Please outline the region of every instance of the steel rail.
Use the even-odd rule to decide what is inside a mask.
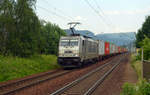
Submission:
[[[68,89],[72,87],[81,81],[87,78],[94,73],[101,70],[102,69],[106,66],[113,63],[113,62],[116,60],[113,60],[99,67],[94,70],[93,70],[85,75],[79,78],[65,86],[50,94],[51,95],[59,95],[66,91]],[[118,57],[114,58],[116,59]]]
[[[105,79],[110,73],[111,75],[111,73],[121,62],[123,58],[119,60],[120,61],[116,63],[118,64],[116,64],[108,71],[97,81],[96,82],[88,91],[83,94],[86,95],[91,95],[96,89]]]
[[[48,80],[51,80],[58,77],[62,76],[71,72],[73,71],[66,71],[62,73],[55,76],[49,77],[44,79],[38,80],[35,81],[25,85],[21,86],[17,88],[12,89],[7,91],[1,92],[0,95],[8,95],[9,94],[20,90],[34,85],[44,82]]]
[[[0,89],[3,89],[1,88],[5,87],[16,84],[17,83],[30,80],[33,79],[37,79],[35,78],[41,77],[46,75],[55,73],[59,71],[60,70],[55,70],[51,72],[47,72],[38,76],[35,76],[31,78],[19,79],[21,80],[14,81],[9,83],[3,84],[0,85]]]

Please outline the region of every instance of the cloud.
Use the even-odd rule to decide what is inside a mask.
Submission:
[[[132,15],[141,14],[150,13],[150,8],[145,8],[147,9],[139,9],[135,10],[123,11],[113,10],[115,11],[105,11],[104,10],[105,14],[110,15]]]
[[[74,17],[74,20],[77,21],[86,21],[86,18],[84,18],[80,16],[78,16]]]

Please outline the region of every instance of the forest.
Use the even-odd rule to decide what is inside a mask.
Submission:
[[[50,22],[39,19],[35,11],[36,9],[36,0],[1,0],[0,3],[0,55],[7,56],[27,57],[29,57],[33,55],[44,54],[52,54],[57,55],[58,44],[60,36],[65,35],[65,32],[57,25]]]
[[[60,68],[60,67],[57,63],[58,46],[59,42],[59,38],[64,35],[66,35],[63,29],[62,30],[59,26],[48,21],[45,21],[39,18],[36,13],[36,0],[0,0],[0,76],[0,82],[14,79],[18,78],[22,78],[22,77],[34,74],[47,71],[53,69]]]

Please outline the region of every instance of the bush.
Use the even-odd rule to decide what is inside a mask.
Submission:
[[[143,46],[142,44],[144,55],[144,59],[146,60],[150,59],[150,39],[146,37],[143,41]]]
[[[122,95],[134,95],[136,91],[136,88],[135,90],[134,85],[127,83],[126,82],[123,86],[123,90],[121,94]]]
[[[139,82],[135,85],[127,83],[126,82],[123,86],[123,90],[121,94],[122,95],[150,95],[150,83],[146,82],[148,81],[143,80]]]
[[[141,81],[138,85],[139,89],[138,89],[140,94],[143,95],[150,95],[150,83],[149,83],[145,81]]]

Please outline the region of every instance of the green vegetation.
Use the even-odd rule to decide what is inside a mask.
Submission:
[[[131,54],[131,65],[134,69],[136,72],[138,76],[138,77],[139,82],[142,78],[142,65],[140,60],[137,59],[139,59],[138,56],[137,56],[133,54],[132,56]]]
[[[57,57],[56,56],[58,52],[58,46],[59,40],[62,35],[66,35],[65,33],[59,26],[43,20],[40,20],[36,14],[35,10],[36,8],[36,0],[1,0],[0,3],[0,81],[4,81],[22,77],[40,72],[43,72],[52,69],[58,68],[60,66],[58,66],[56,61]]]
[[[60,36],[65,35],[64,31],[61,29],[56,25],[49,22],[44,21],[39,19],[35,12],[36,6],[35,8],[36,0],[1,0],[0,3],[0,54],[6,56],[10,56],[10,55],[14,56],[25,57],[29,57],[35,54],[53,54],[57,55],[58,44]]]
[[[138,76],[138,83],[134,84],[129,83],[125,83],[123,86],[123,90],[121,94],[122,95],[150,95],[150,82],[149,84],[146,80],[142,79],[142,70],[141,61],[137,59],[139,59],[139,57],[138,56],[132,55],[131,58],[131,65],[134,69],[136,72]]]
[[[141,43],[142,49],[143,47],[144,60],[149,60],[150,58],[150,38],[146,37]]]
[[[141,58],[141,52],[143,47],[144,60],[149,60],[150,58],[150,26],[149,28],[150,24],[150,16],[147,16],[146,20],[143,24],[141,30],[140,28],[136,36],[137,40],[136,41],[136,45],[139,49],[140,47],[140,49],[137,56],[133,55],[131,57],[131,65],[135,70],[138,76],[138,83],[135,84],[125,83],[123,87],[123,91],[122,91],[121,95],[150,95],[150,82],[149,84],[146,80],[142,79],[142,72],[141,74],[142,70],[141,61],[140,62]]]
[[[143,81],[138,82],[136,85],[131,84],[127,83],[124,84],[122,93],[120,94],[123,95],[150,95],[150,83],[147,82],[143,80]]]
[[[0,56],[0,82],[9,80],[23,77],[29,75],[35,74],[41,72],[47,71],[53,69],[59,68],[58,64],[57,63],[57,57],[54,55],[38,55],[40,56],[35,56],[28,58],[22,58],[9,56],[9,57]]]
[[[146,60],[150,59],[150,26],[149,28],[150,24],[150,16],[147,16],[147,17],[144,23],[143,24],[141,30],[140,28],[136,36],[137,41],[136,39],[136,45],[138,48],[143,48],[144,54],[144,59]],[[140,49],[139,54],[140,54],[138,58],[140,59],[141,57],[140,58],[141,54],[141,51],[143,50]]]
[[[147,16],[145,22],[143,24],[141,30],[140,28],[136,36],[136,45],[139,49],[142,45],[139,43],[142,42],[146,37],[150,38],[150,26],[149,28],[150,24],[150,16]]]
[[[141,47],[138,52],[138,54],[136,58],[137,60],[141,60],[142,50],[143,47],[143,53],[144,57],[143,55],[144,60],[150,60],[150,38],[146,37],[142,42],[140,42]]]

